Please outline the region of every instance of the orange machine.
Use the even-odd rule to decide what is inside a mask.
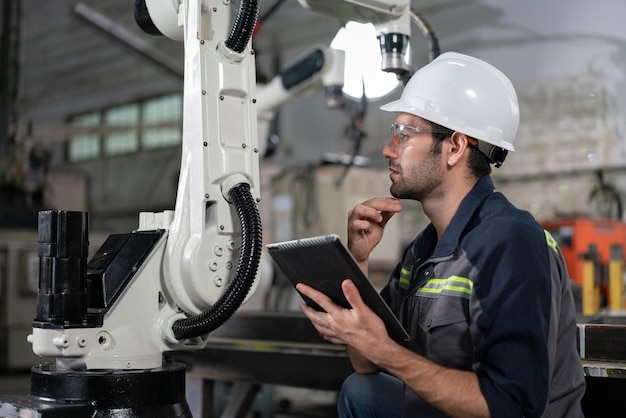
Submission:
[[[580,217],[543,221],[542,225],[557,241],[563,253],[572,282],[584,288],[585,277],[589,277],[590,270],[594,281],[600,291],[600,296],[605,298],[606,305],[612,294],[614,299],[618,298],[618,293],[608,292],[609,286],[609,273],[614,271],[613,265],[623,266],[624,254],[626,247],[626,224],[619,220],[607,219],[596,219]],[[623,290],[623,277],[618,273],[613,275]],[[623,299],[623,295],[619,294],[620,303]]]

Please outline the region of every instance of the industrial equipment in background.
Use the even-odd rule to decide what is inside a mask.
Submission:
[[[621,194],[614,185],[606,179],[604,170],[597,170],[595,173],[596,183],[591,189],[588,197],[588,201],[592,209],[593,216],[601,218],[621,220],[624,213]]]
[[[280,139],[272,130],[272,124],[275,118],[277,109],[293,99],[311,94],[320,89],[325,89],[327,107],[331,109],[342,106],[343,102],[342,88],[344,77],[344,63],[345,55],[343,51],[323,45],[317,45],[296,60],[265,84],[257,86],[258,120],[258,132],[260,152],[261,157],[271,156],[279,145]]]
[[[562,251],[573,286],[578,312],[587,317],[598,315],[603,309],[615,312],[624,310],[624,263],[626,247],[626,225],[623,221],[616,219],[581,217],[571,217],[543,221],[542,224],[557,242]]]
[[[624,286],[624,263],[626,252],[626,223],[622,220],[623,210],[621,193],[606,177],[605,170],[599,169],[594,172],[595,182],[588,193],[589,214],[585,216],[571,216],[552,219],[542,222],[544,227],[558,243],[563,253],[572,283],[578,312],[585,317],[591,317],[605,311],[615,314],[624,310],[625,301]]]
[[[24,143],[17,143],[12,137],[4,153],[0,154],[0,228],[24,229],[29,228],[34,229],[37,224],[37,212],[45,207],[45,189],[49,165],[50,153],[42,144]]]

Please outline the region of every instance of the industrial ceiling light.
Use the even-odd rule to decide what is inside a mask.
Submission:
[[[400,83],[395,73],[381,71],[381,54],[380,45],[376,37],[376,32],[372,24],[364,24],[350,21],[338,31],[335,37],[330,44],[331,48],[345,50],[345,67],[343,93],[347,96],[354,99],[360,99],[365,89],[365,96],[371,100],[382,98],[392,92]]]

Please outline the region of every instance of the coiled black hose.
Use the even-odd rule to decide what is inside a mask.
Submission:
[[[239,53],[243,52],[249,41],[252,36],[258,18],[260,5],[259,0],[242,0],[236,17],[229,36],[225,43],[228,48]]]
[[[241,224],[242,234],[242,244],[237,271],[229,286],[224,293],[210,309],[196,316],[178,320],[173,325],[172,330],[175,337],[179,340],[200,336],[209,333],[225,323],[243,303],[254,282],[260,261],[262,246],[262,230],[260,216],[255,202],[250,192],[250,184],[242,183],[230,189],[229,196],[236,207]]]

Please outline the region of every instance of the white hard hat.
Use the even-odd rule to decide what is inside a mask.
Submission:
[[[384,105],[380,108],[385,111],[410,113],[450,129],[461,132],[471,137],[510,151],[515,151],[513,144],[519,123],[519,108],[515,91],[511,82],[500,70],[485,62],[473,57],[454,52],[445,52],[416,72],[406,85],[399,100]]]

